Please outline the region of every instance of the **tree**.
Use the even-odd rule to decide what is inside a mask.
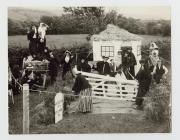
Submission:
[[[148,22],[146,26],[146,34],[152,35],[153,33],[153,29],[156,24],[155,22]]]
[[[111,10],[113,11],[108,12],[105,17],[104,20],[105,23],[108,24],[112,24],[117,25],[117,12],[115,10]]]
[[[74,16],[75,18],[76,16],[76,20],[79,21],[78,25],[76,26],[80,26],[83,30],[84,32],[92,34],[99,32],[103,27],[104,26],[103,22],[104,16],[104,9],[101,7],[62,7],[64,8],[64,12],[65,12]]]

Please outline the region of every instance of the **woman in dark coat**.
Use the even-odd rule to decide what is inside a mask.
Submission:
[[[142,97],[144,97],[149,89],[149,88],[151,81],[151,75],[147,67],[146,68],[145,62],[144,60],[140,60],[141,66],[141,67],[137,74],[135,78],[138,80],[139,84],[138,92],[136,100],[136,105],[139,107],[141,107],[143,101]]]
[[[30,30],[30,32],[29,30],[27,34],[27,38],[29,41],[29,48],[31,55],[37,54],[37,50],[38,38],[38,34],[37,30],[35,26],[32,26]]]
[[[78,72],[76,68],[74,68],[73,71],[75,78],[76,76],[75,82],[72,89],[75,93],[77,95],[79,95],[79,98],[78,111],[85,113],[86,112],[91,112],[92,110],[92,93],[91,86],[87,80],[86,80],[84,76],[83,76],[79,73]]]

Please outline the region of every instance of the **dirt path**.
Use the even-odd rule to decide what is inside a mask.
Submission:
[[[93,105],[92,114],[103,114],[112,113],[110,114],[114,113],[129,114],[141,114],[144,112],[141,110],[137,110],[136,107],[135,102],[122,100],[115,100],[105,99],[95,98],[94,96],[93,101]],[[78,104],[78,100],[74,101],[73,101],[68,108],[69,108],[68,111],[69,113],[76,112],[77,110]]]

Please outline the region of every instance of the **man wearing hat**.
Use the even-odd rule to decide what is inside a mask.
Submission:
[[[109,63],[107,61],[109,58],[105,56],[102,56],[103,60],[104,61],[101,61],[97,62],[97,68],[96,68],[99,73],[99,74],[106,75],[110,75],[111,72]]]
[[[81,57],[81,61],[78,63],[77,67],[78,71],[91,72],[91,66],[88,64],[87,59],[86,61],[84,57]]]
[[[151,73],[154,77],[155,80],[157,84],[159,84],[161,79],[164,77],[165,79],[166,74],[167,76],[168,70],[162,63],[162,61],[160,58],[157,62],[157,64],[154,68],[152,73]]]
[[[137,108],[141,108],[142,106],[143,98],[141,97],[144,97],[149,89],[149,88],[151,81],[151,76],[149,71],[145,64],[145,60],[143,59],[142,59],[138,62],[140,62],[141,66],[136,76],[135,77],[138,81],[139,85],[138,92],[137,96],[136,101]]]
[[[157,64],[158,59],[159,61],[159,52],[158,47],[153,41],[151,44],[150,42],[149,52],[149,56],[146,62],[146,64],[151,72],[153,71],[154,66],[158,65]]]
[[[132,47],[130,47],[127,49],[128,53],[129,65],[129,70],[130,74],[134,77],[135,75],[135,68],[134,70],[135,65],[137,65],[136,59],[132,51]]]

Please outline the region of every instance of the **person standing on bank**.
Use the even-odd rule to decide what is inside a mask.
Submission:
[[[154,68],[152,73],[151,73],[153,76],[157,84],[159,84],[162,78],[165,78],[168,72],[168,69],[162,64],[162,60],[160,58],[157,62],[157,64]]]
[[[40,25],[38,29],[38,51],[40,54],[43,53],[44,49],[46,46],[46,38],[45,35],[46,37],[46,32],[48,27],[49,26],[44,23],[40,23]]]
[[[140,69],[135,77],[138,81],[139,85],[136,101],[137,109],[141,109],[142,108],[143,98],[146,94],[149,89],[149,88],[151,81],[151,76],[149,70],[146,66],[145,64],[145,60],[141,59],[143,60],[140,60],[140,62],[141,66]]]
[[[132,76],[135,77],[135,68],[134,70],[135,66],[136,65],[137,65],[136,59],[132,51],[132,48],[130,48],[132,47],[128,48],[127,52],[128,51],[129,67],[129,71]]]
[[[96,70],[100,73],[98,74],[106,75],[110,75],[111,72],[109,63],[107,61],[109,58],[105,56],[101,57],[103,58],[103,61],[101,61],[97,62],[97,67]]]
[[[91,87],[92,88],[88,81],[86,80],[84,76],[83,77],[79,71],[78,72],[76,67],[74,67],[72,71],[73,71],[73,75],[75,76],[75,82],[72,89],[75,93],[75,95],[79,95],[79,98],[78,111],[81,112],[85,113],[93,111],[92,110],[92,91]]]
[[[37,27],[33,25],[30,29],[31,30],[27,32],[27,38],[29,41],[29,50],[31,55],[33,55],[37,53],[37,49],[38,39],[38,33],[36,28]]]

